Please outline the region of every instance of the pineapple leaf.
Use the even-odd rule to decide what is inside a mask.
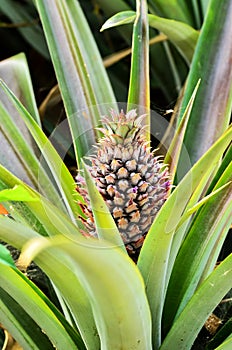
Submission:
[[[71,270],[65,267],[66,261],[64,256],[60,253],[56,259],[54,255],[51,259],[46,258],[46,262],[50,267],[50,273],[47,274],[55,284],[65,301],[69,308],[69,314],[71,314],[74,328],[78,327],[84,340],[91,350],[95,350],[98,346],[99,342],[90,304],[85,292],[77,279]],[[6,217],[0,217],[1,225],[0,238],[4,241],[14,246],[18,249],[22,250],[22,248],[28,241],[41,237],[38,233],[26,226],[16,222]],[[52,218],[53,222],[58,226],[53,226],[53,235],[62,233],[64,235],[68,235],[74,238],[79,235],[81,240],[83,237],[74,225],[68,234],[67,230],[62,232],[62,228],[65,228],[65,223],[61,227],[62,218],[60,218],[60,223],[57,219]],[[20,258],[19,262],[22,269],[27,265],[25,258]],[[38,260],[38,264],[45,272],[43,257],[40,262]],[[63,268],[59,271],[59,262],[64,264]],[[64,275],[67,281],[71,283],[64,283]],[[86,241],[81,242],[80,244],[86,244]],[[73,293],[75,290],[75,299]]]
[[[101,31],[103,31],[117,26],[134,23],[134,21],[136,17],[136,15],[135,11],[121,11],[123,12],[119,12],[108,19],[103,25],[100,30]]]
[[[43,266],[43,270],[56,282],[57,276],[53,271],[51,262],[56,260],[56,267],[62,276],[70,272],[75,275],[75,279],[80,281],[84,288],[92,306],[93,312],[100,338],[102,349],[144,349],[151,350],[151,327],[150,312],[145,292],[143,281],[139,272],[136,266],[126,254],[122,253],[121,249],[114,246],[104,241],[82,237],[70,239],[58,236],[51,239],[37,239],[30,242],[24,247],[22,254],[22,261],[24,257],[35,260],[39,265]],[[75,289],[72,288],[72,298],[76,300],[75,293]],[[63,284],[62,288],[64,297],[67,289]],[[119,293],[118,286],[123,286]],[[72,284],[77,282],[72,279]]]
[[[35,198],[32,194],[32,193],[28,191],[25,187],[19,185],[17,185],[12,188],[13,189],[7,189],[0,191],[0,201],[38,201],[38,198]]]
[[[13,259],[9,251],[6,247],[1,244],[0,245],[0,264],[5,264],[10,266],[14,268],[15,266]]]
[[[41,349],[45,348],[50,350],[55,347],[62,349],[83,349],[85,348],[81,339],[77,332],[72,329],[62,315],[53,307],[51,303],[36,286],[32,283],[18,270],[0,261],[0,271],[1,275],[0,288],[0,320],[9,327],[8,329],[12,331],[12,335],[20,342],[24,349],[36,348]],[[11,314],[17,309],[18,314]],[[35,345],[36,338],[39,344]],[[46,333],[42,330],[46,327]],[[20,318],[24,316],[24,321]],[[51,344],[48,338],[49,337],[52,343]]]
[[[74,0],[68,1],[62,0],[58,2],[55,0],[36,0],[35,2],[41,19],[59,85],[71,131],[77,160],[79,162],[82,156],[86,155],[90,148],[95,142],[95,138],[99,136],[95,128],[99,123],[100,115],[106,113],[106,109],[110,107],[116,108],[116,103],[111,85],[105,71],[99,52],[81,8],[78,2]]]
[[[11,202],[9,210],[11,215],[16,219],[32,227],[35,229],[37,228],[39,232],[43,235],[52,235],[62,232],[68,235],[74,230],[76,230],[76,225],[73,224],[68,216],[56,206],[50,202],[44,197],[34,190],[22,182],[21,180],[14,176],[8,171],[4,167],[0,166],[0,182],[4,181],[3,182],[5,187],[12,189],[15,186],[19,186],[32,197],[36,199],[35,201],[28,201],[23,203],[19,202]],[[77,208],[80,212],[81,215],[81,212],[77,205]],[[79,230],[76,234],[80,235]]]
[[[138,114],[140,115],[146,113],[146,119],[144,119],[144,123],[146,126],[146,137],[149,141],[150,137],[150,118],[149,114],[150,108],[150,90],[149,67],[149,29],[148,22],[147,5],[146,1],[136,0],[136,16],[133,28],[132,44],[132,48],[131,67],[129,89],[128,93],[127,110],[129,110],[135,107],[138,109]]]
[[[15,91],[15,95],[18,95],[20,99],[32,116],[39,126],[41,126],[40,116],[37,108],[35,96],[34,94],[32,82],[28,65],[26,57],[24,53],[20,53],[7,59],[0,62],[0,68],[1,78],[11,89],[11,90]],[[1,94],[1,102],[7,106],[7,102],[5,97]],[[12,113],[12,110],[9,111]]]
[[[99,238],[104,239],[116,246],[121,247],[124,252],[126,251],[124,244],[114,220],[104,200],[97,189],[91,176],[86,166],[83,164],[84,173],[90,199],[92,211],[93,211],[97,232]]]
[[[44,161],[46,162],[50,169],[52,173],[55,182],[61,194],[63,200],[65,204],[66,209],[71,217],[75,220],[73,214],[77,209],[73,199],[74,182],[72,177],[70,173],[62,160],[55,149],[50,142],[42,130],[22,104],[4,82],[0,81],[0,85],[3,90],[13,103],[23,119],[44,157]],[[40,168],[38,171],[38,183],[40,186]],[[52,199],[57,205],[57,198],[51,198]]]
[[[167,151],[164,161],[164,163],[169,165],[169,169],[170,177],[171,180],[174,179],[176,173],[176,169],[180,155],[181,149],[182,148],[185,131],[188,124],[189,119],[194,102],[200,83],[200,79],[195,88],[188,104],[184,113],[183,119],[182,120],[177,130],[176,131],[171,143]]]
[[[44,184],[50,182],[49,178],[40,166],[38,159],[36,157],[35,152],[37,149],[35,143],[32,139],[30,134],[25,124],[9,99],[5,93],[1,89],[0,94],[1,104],[0,102],[1,125],[0,137],[1,139],[1,151],[0,156],[1,164],[5,166],[11,171],[19,176],[23,180],[35,188],[37,188],[37,180],[39,169],[40,167],[40,179],[42,187],[46,185]],[[30,75],[26,59],[24,54],[19,54],[10,58],[0,62],[0,76],[10,88],[14,91],[16,95],[25,105],[38,125],[40,125],[40,120],[37,108]],[[50,187],[50,194],[56,196],[56,200],[58,200],[58,195],[52,185]]]
[[[148,14],[149,26],[160,31],[161,32],[166,35],[169,40],[173,43],[189,65],[192,59],[197,42],[199,36],[199,32],[189,25],[183,22],[178,21],[171,19],[164,18],[157,16],[153,14]],[[114,27],[126,24],[134,23],[137,14],[133,11],[124,11],[118,13],[107,20],[102,26],[101,31]]]
[[[224,151],[230,142],[232,134],[232,126],[223,135],[198,162],[197,162],[171,194],[158,213],[148,233],[140,253],[138,262],[138,266],[144,278],[153,318],[153,342],[156,348],[161,345],[161,318],[164,302],[169,276],[169,261],[174,234],[178,224],[184,212],[189,200],[197,187],[199,182],[199,178],[204,174],[205,184],[216,167]],[[182,238],[181,236],[179,244],[181,244]],[[164,272],[161,275],[160,271]]]
[[[188,64],[190,64],[195,50],[196,45],[198,40],[199,34],[194,28],[187,24],[182,22],[176,21],[172,19],[162,18],[152,14],[148,15],[150,27],[152,27],[167,35],[168,39],[174,44],[177,49],[181,54]]]
[[[188,3],[187,4],[185,0],[179,0],[178,2],[175,0],[166,0],[164,4],[164,0],[148,0],[148,4],[150,9],[151,9],[151,12],[157,13],[161,16],[164,17],[169,18],[193,25],[194,24],[193,15],[190,11]]]
[[[232,202],[232,182],[228,184],[228,180],[232,181],[232,163],[226,170],[215,188],[216,196],[211,197],[199,211],[193,221],[183,245],[181,247],[175,262],[168,288],[164,315],[166,328],[171,324],[172,320],[179,315],[196,289],[209,274],[213,269],[215,265],[223,243],[231,224]],[[191,254],[193,258],[185,260],[186,256]],[[173,291],[178,290],[178,295]]]
[[[186,107],[199,78],[201,79],[201,83],[194,104],[185,134],[184,145],[187,149],[192,164],[194,164],[221,135],[227,127],[231,116],[232,100],[232,72],[230,68],[230,63],[232,59],[232,46],[231,44],[232,30],[231,22],[232,12],[231,0],[226,0],[220,3],[216,0],[212,0],[209,5],[207,13],[196,48],[194,56],[188,77],[180,109],[179,119],[178,122],[182,119],[184,111]],[[181,152],[181,156],[184,165],[184,156]],[[185,173],[188,170],[186,166]]]
[[[230,182],[226,184],[217,189],[218,190],[213,191],[208,195],[204,197],[197,203],[192,207],[187,210],[186,211],[182,217],[177,227],[179,228],[188,218],[190,216],[193,214],[205,204],[209,199],[214,197],[214,196],[218,197],[217,196],[221,190],[222,190],[226,189],[224,188],[231,185],[231,182]]]
[[[45,335],[34,321],[25,311],[11,296],[11,295],[4,291],[4,289],[0,287],[0,320],[1,324],[17,341],[18,345],[23,346],[23,349],[28,350],[32,349],[39,350],[50,350],[54,349],[53,345],[49,340],[47,336]]]
[[[232,270],[232,254],[229,255],[209,276],[202,284],[190,300],[183,311],[175,321],[167,336],[164,340],[159,350],[169,350],[175,343],[176,349],[190,348],[199,332],[210,314],[215,308],[230,289],[231,288]],[[226,348],[222,347],[220,348],[224,350]]]

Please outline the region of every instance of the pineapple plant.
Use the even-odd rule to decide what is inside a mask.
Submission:
[[[24,349],[94,350],[123,349],[159,350],[180,349],[230,349],[232,344],[230,313],[224,314],[219,332],[202,340],[198,332],[212,321],[212,314],[218,316],[216,308],[231,288],[232,272],[232,258],[231,254],[214,268],[231,224],[231,144],[232,130],[228,126],[232,103],[230,70],[231,46],[224,43],[231,42],[231,1],[200,1],[194,6],[187,6],[183,1],[173,5],[173,1],[158,2],[149,0],[149,16],[146,1],[136,1],[136,13],[127,1],[114,2],[114,9],[126,9],[109,20],[104,28],[133,22],[132,61],[126,113],[117,111],[115,80],[112,88],[93,37],[78,0],[36,0],[29,5],[38,11],[57,79],[72,137],[74,158],[80,173],[76,181],[48,137],[44,133],[36,104],[26,58],[22,53],[0,63],[0,75],[6,83],[0,82],[1,90],[0,116],[2,136],[12,153],[1,152],[0,179],[0,199],[14,220],[3,214],[0,218],[0,239],[22,251],[16,264],[6,247],[0,245],[0,341],[9,332]],[[160,160],[151,149],[147,137],[150,127],[150,115],[140,116],[150,109],[150,89],[160,87],[172,101],[174,88],[166,78],[173,79],[178,93],[187,66],[189,73],[177,115],[172,115],[175,132],[164,159]],[[33,260],[51,282],[52,293],[48,295],[24,274]],[[152,74],[156,75],[155,85],[149,76],[149,51],[161,53],[160,44],[171,64],[167,70],[167,60],[159,59],[159,65],[163,68],[157,76],[157,65],[152,61]],[[22,12],[15,10],[15,1],[3,0],[0,5],[6,13],[11,8],[22,17]],[[89,151],[98,139],[98,143],[86,166],[81,160]],[[155,35],[154,46],[149,48],[148,36],[148,25],[157,29],[149,31]],[[182,153],[185,143],[192,164],[191,168]],[[58,89],[54,88],[48,98],[60,99]],[[112,3],[98,0],[107,11]],[[38,147],[34,151],[34,146],[24,129],[29,132]],[[175,6],[175,20],[169,20],[171,12]],[[108,115],[101,121],[105,126],[98,128],[101,115]],[[229,293],[221,304],[229,305]],[[42,28],[36,23],[37,35],[41,35]],[[200,27],[201,16],[203,25],[200,32],[195,29]],[[61,145],[66,140],[61,131]],[[220,69],[221,56],[225,70]],[[109,117],[109,106],[115,110]],[[19,120],[23,123],[24,128],[18,127]],[[198,91],[193,93],[199,79]],[[138,117],[133,109],[138,106]],[[43,158],[38,159],[38,148]],[[25,37],[29,35],[22,27]]]
[[[96,148],[96,154],[87,158],[91,161],[89,170],[98,190],[107,204],[109,210],[115,221],[127,250],[132,257],[136,259],[145,237],[157,213],[165,201],[170,189],[170,184],[167,167],[151,150],[145,138],[144,131],[145,128],[142,123],[144,116],[137,116],[136,110],[130,110],[125,114],[121,109],[120,113],[111,110],[111,118],[107,117],[104,118],[105,128],[100,128],[104,136],[100,139]],[[79,204],[88,218],[81,218],[86,228],[86,234],[97,236],[93,216],[83,177],[79,174],[77,178],[77,190],[84,198],[87,204]]]

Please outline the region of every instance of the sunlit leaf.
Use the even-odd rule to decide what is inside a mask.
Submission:
[[[71,269],[66,268],[66,261],[61,251],[58,257],[52,256],[51,259],[46,258],[46,264],[48,264],[51,272],[47,274],[55,284],[65,301],[66,305],[70,307],[69,313],[71,312],[74,327],[78,327],[83,338],[91,350],[95,350],[98,346],[99,341],[90,305],[85,292]],[[31,239],[40,237],[38,233],[26,226],[18,223],[6,217],[0,217],[1,224],[0,237],[3,240],[21,250],[23,246]],[[19,267],[25,270],[25,265],[22,260],[17,262]],[[78,236],[78,232],[74,225],[72,233],[74,238]],[[43,259],[37,263],[44,271]],[[61,261],[64,267],[60,271],[58,266]],[[60,221],[55,223],[60,226],[61,230]],[[53,227],[59,232],[59,227]],[[65,276],[67,283],[64,283],[64,276]],[[71,237],[70,227],[69,229],[69,236]],[[67,230],[63,233],[67,235]],[[76,296],[74,299],[74,291]],[[57,233],[55,231],[53,235]],[[58,269],[60,273],[57,273]]]
[[[52,173],[55,182],[60,192],[65,205],[70,217],[74,218],[73,212],[75,212],[77,208],[73,200],[73,196],[74,182],[72,177],[66,166],[61,158],[45,134],[22,104],[13,93],[5,84],[4,82],[0,81],[0,85],[4,91],[9,97],[14,104],[24,121],[31,133],[34,139],[41,151],[44,157],[43,162],[48,165]],[[40,185],[40,174],[38,171],[38,185]],[[49,182],[46,186],[50,186]],[[56,204],[57,203],[57,199],[55,199]],[[42,157],[41,160],[42,163]]]
[[[70,240],[64,237],[59,237],[52,239],[36,240],[29,242],[22,255],[22,258],[33,259],[39,263],[43,263],[43,269],[51,276],[51,266],[50,262],[52,257],[57,258],[64,255],[64,260],[59,259],[56,263],[56,266],[64,277],[64,266],[67,266],[76,276],[84,287],[92,306],[95,320],[100,337],[101,345],[101,349],[144,349],[151,350],[151,331],[150,312],[145,293],[143,281],[137,268],[127,255],[110,243],[105,242],[94,239],[76,239]],[[118,286],[123,286],[119,293]],[[54,274],[52,279],[56,280],[56,275]]]
[[[38,201],[38,198],[36,198],[30,192],[26,190],[26,188],[19,185],[11,189],[8,189],[0,191],[0,201]]]
[[[1,274],[0,289],[1,300],[5,301],[5,304],[0,303],[0,315],[3,316],[2,311],[8,307],[9,311],[14,311],[16,304],[13,302],[16,301],[18,305],[18,312],[20,311],[22,317],[25,312],[30,316],[29,318],[26,314],[25,322],[18,320],[17,317],[13,316],[14,323],[9,324],[9,320],[6,321],[17,340],[19,336],[19,341],[25,349],[30,349],[35,347],[33,345],[35,337],[43,341],[46,349],[52,349],[52,347],[47,337],[48,335],[53,345],[61,349],[69,348],[70,349],[85,349],[83,343],[77,333],[72,330],[63,317],[55,308],[47,298],[41,293],[37,287],[33,285],[30,281],[26,279],[20,271],[6,265],[0,263],[0,270]],[[34,337],[28,327],[31,326],[34,331]],[[42,329],[46,329],[46,337]],[[30,317],[35,321],[30,323]],[[9,316],[9,312],[3,314]],[[36,322],[38,326],[36,327],[34,322]]]

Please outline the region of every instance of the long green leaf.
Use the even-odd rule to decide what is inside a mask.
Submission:
[[[58,256],[53,256],[47,257],[38,261],[38,265],[43,269],[55,284],[68,306],[69,306],[72,317],[82,337],[90,350],[94,350],[99,348],[99,341],[93,316],[91,307],[84,290],[72,270],[67,267],[69,258],[64,256],[61,251]],[[10,219],[5,217],[0,217],[1,225],[0,236],[2,240],[12,245],[21,250],[22,248],[29,240],[40,237],[38,233],[33,230]],[[78,232],[73,225],[72,233],[74,238],[78,237]],[[54,234],[59,233],[58,227],[54,227]],[[59,263],[63,264],[62,270],[59,270]],[[44,264],[49,266],[49,271],[46,270],[46,266]],[[67,281],[64,284],[64,275]],[[63,229],[59,222],[56,223]],[[86,245],[86,241],[81,243]],[[69,237],[70,235],[70,227],[69,229]],[[65,233],[63,234],[67,234],[67,228]]]
[[[0,322],[4,326],[23,348],[27,350],[32,349],[50,350],[54,349],[52,344],[34,321],[14,299],[0,287]]]
[[[128,94],[127,109],[129,110],[135,107],[138,109],[138,114],[140,115],[145,113],[147,115],[144,121],[146,128],[146,136],[148,140],[150,137],[150,91],[149,68],[149,29],[148,22],[147,5],[146,1],[136,0],[136,16],[133,29],[132,46],[131,68],[129,90]]]
[[[0,63],[0,74],[1,78],[11,89],[20,100],[25,106],[36,122],[41,126],[40,117],[38,111],[34,94],[33,87],[29,70],[26,57],[24,53],[20,53],[5,60]],[[8,107],[8,102],[1,93],[1,99],[4,105]],[[9,111],[12,112],[12,110]]]
[[[10,209],[10,213],[16,220],[19,215],[19,221],[24,223],[30,226],[34,229],[37,229],[40,234],[45,235],[53,235],[61,232],[64,234],[69,235],[74,230],[76,230],[75,234],[81,235],[80,234],[75,225],[66,214],[40,194],[22,182],[21,180],[14,176],[3,167],[0,164],[0,182],[4,183],[5,188],[12,189],[18,185],[27,195],[34,200],[27,201],[23,203],[11,202]],[[11,189],[11,196],[10,200],[13,201],[13,199],[17,200],[17,192],[15,198],[12,190]],[[79,216],[81,213],[78,212]],[[77,205],[77,209],[79,209]]]
[[[232,345],[232,334],[229,338],[218,347],[214,350],[230,350]]]
[[[35,121],[29,113],[21,103],[12,92],[4,83],[0,81],[0,85],[7,95],[12,101],[19,112],[24,121],[43,155],[46,162],[50,169],[55,182],[60,192],[62,201],[63,201],[70,216],[74,221],[75,219],[73,214],[76,210],[76,206],[73,200],[73,196],[74,182],[72,177],[70,173],[66,167],[64,163],[49,140]],[[40,185],[40,173],[38,173],[38,185]],[[46,186],[50,186],[49,182]]]
[[[21,133],[18,120],[23,120],[17,115],[17,121],[13,121],[5,108],[0,103],[1,124],[2,122],[1,128],[3,132],[2,141],[1,164],[6,166],[8,170],[10,170],[24,181],[36,189],[40,189],[42,193],[53,200],[53,202],[59,203],[59,195],[49,177],[41,165],[35,154],[33,148],[36,145],[28,144],[26,135],[29,135],[29,131],[25,130],[26,132]],[[9,142],[5,144],[5,140]],[[22,172],[22,168],[25,173]]]
[[[19,185],[20,186],[15,186],[15,187],[11,189],[7,189],[0,191],[0,202],[5,201],[13,200],[14,201],[37,201],[37,199],[31,195],[31,193],[24,188],[26,187],[23,187]]]
[[[108,19],[103,25],[100,30],[101,31],[103,31],[107,29],[119,26],[126,24],[129,24],[134,23],[136,16],[136,12],[134,11],[123,11],[118,13],[117,13]]]
[[[28,134],[28,130],[22,133],[19,126],[20,123],[14,122],[12,118],[4,107],[0,103],[1,127],[1,164],[7,167],[11,171],[16,174],[26,182],[35,188],[37,188],[37,177],[38,173],[39,163],[38,159],[37,159],[33,150],[33,146],[27,142]],[[42,168],[41,170],[41,176],[42,174]],[[49,180],[47,177],[47,183]]]
[[[35,152],[37,150],[31,136],[19,114],[3,91],[1,89],[0,94],[1,127],[0,125],[1,141],[1,149],[0,158],[1,164],[5,166],[14,173],[16,174],[26,182],[36,188],[37,186],[36,180],[38,172],[39,162],[36,157]],[[31,113],[36,122],[40,125],[40,120],[33,91],[31,79],[25,55],[23,54],[19,54],[17,55],[5,60],[0,63],[0,76]],[[46,174],[42,174],[42,168],[41,170],[41,181],[50,182]],[[51,191],[54,190],[51,186]]]
[[[90,175],[86,166],[84,166],[84,172],[89,195],[90,199],[91,206],[93,213],[96,226],[97,233],[99,238],[109,241],[116,246],[121,247],[125,253],[126,251],[124,244],[114,220],[103,198],[96,187]]]
[[[167,285],[167,273],[168,269],[170,252],[175,231],[178,224],[191,197],[199,182],[199,178],[203,174],[209,176],[216,167],[221,156],[231,139],[232,133],[232,128],[230,128],[199,161],[184,178],[167,200],[157,215],[149,231],[141,250],[138,262],[138,266],[144,278],[149,301],[152,312],[153,322],[153,345],[156,350],[161,344],[161,318]],[[205,181],[208,181],[206,176]]]
[[[198,80],[201,79],[201,84],[194,104],[184,140],[184,144],[188,151],[191,163],[195,163],[224,131],[227,127],[230,118],[232,106],[232,73],[231,69],[232,51],[231,37],[232,33],[231,19],[232,13],[232,5],[230,0],[221,1],[211,0],[208,10],[198,42],[189,74],[183,100],[180,108],[179,123],[183,115],[183,112],[192,94],[194,88]]]
[[[69,335],[70,327],[59,313],[52,305],[43,293],[18,270],[7,261],[1,260],[0,265],[1,278],[0,283],[0,292],[2,299],[6,304],[1,304],[1,314],[7,308],[12,311],[17,307],[16,302],[19,304],[18,309],[22,314],[25,312],[36,322],[40,329],[35,329],[35,323],[31,322],[29,318],[20,321],[16,319],[20,315],[14,316],[14,328],[11,324],[11,330],[18,329],[17,336],[21,332],[20,341],[25,349],[35,348],[33,344],[36,338],[39,337],[46,349],[52,349],[52,345],[42,331],[46,328],[46,334],[57,348],[64,349],[67,347],[71,349],[86,349],[77,333],[74,337],[75,332],[71,331]],[[34,328],[34,336],[32,336],[32,331]],[[28,325],[24,323],[24,321],[28,321]],[[29,329],[30,325],[33,329]]]
[[[123,0],[118,0],[110,3],[108,0],[99,0],[99,4],[103,10],[106,16],[106,18],[108,18],[118,13],[123,11],[127,11],[131,10],[131,6]],[[131,29],[127,27],[118,27],[117,30],[120,34],[127,44],[127,45],[131,45]]]
[[[149,25],[154,28],[157,29],[167,35],[169,40],[174,44],[189,65],[191,63],[199,35],[199,33],[193,28],[185,23],[173,20],[163,18],[153,15],[149,15]]]
[[[44,271],[49,274],[51,270],[50,259],[54,256],[57,260],[60,256],[67,256],[66,265],[68,262],[68,267],[77,277],[85,289],[91,303],[101,342],[101,349],[132,349],[144,349],[151,350],[151,326],[150,313],[142,278],[137,268],[128,256],[122,252],[120,248],[106,242],[93,239],[76,239],[70,240],[64,237],[59,237],[52,239],[34,240],[33,242],[29,242],[22,255],[22,259],[35,259],[38,264],[43,261]],[[64,277],[64,263],[60,258],[56,266]],[[123,286],[120,290],[117,286]]]
[[[209,172],[205,172],[203,176],[197,180],[199,180],[197,185],[189,200],[181,218],[176,228],[173,239],[172,243],[169,257],[167,273],[166,278],[166,286],[168,285],[173,268],[177,256],[181,246],[188,232],[189,227],[192,221],[191,215],[190,215],[193,210],[198,207],[200,208],[204,203],[208,201],[209,197],[207,196],[202,198],[202,196],[208,183],[209,176]],[[216,192],[216,196],[218,191],[217,191],[210,194],[211,196]],[[224,186],[221,187],[224,188]]]
[[[196,86],[189,102],[187,106],[182,120],[177,130],[176,131],[171,143],[167,151],[166,155],[164,159],[164,164],[168,164],[169,168],[170,178],[174,179],[176,173],[176,169],[178,162],[185,132],[188,122],[190,115],[199,86],[200,82],[201,81],[199,81]]]
[[[223,158],[219,168],[212,181],[207,191],[207,193],[210,193],[213,189],[226,169],[229,165],[231,161],[232,157],[232,144],[231,144],[228,149]]]
[[[230,289],[231,288],[232,272],[232,255],[231,255],[223,261],[209,276],[198,289],[173,325],[167,336],[164,340],[159,350],[182,349],[190,349],[200,330],[211,313]],[[224,350],[224,347],[219,348],[220,350]]]
[[[78,2],[73,0],[69,1],[45,0],[35,0],[43,26],[58,82],[63,99],[73,139],[73,142],[78,162],[82,156],[86,155],[90,148],[95,142],[95,133],[93,129],[99,122],[101,113],[105,113],[108,108],[115,104],[115,100],[113,94],[112,89],[107,77],[102,61],[91,32]]]
[[[208,276],[213,269],[231,223],[232,206],[231,195],[232,185],[226,187],[218,193],[216,197],[211,197],[207,202],[195,219],[189,232],[180,250],[175,262],[169,284],[167,294],[164,311],[165,330],[172,324],[173,319],[177,317],[193,294],[198,284]]]

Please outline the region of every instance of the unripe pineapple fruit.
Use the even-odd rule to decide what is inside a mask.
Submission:
[[[104,118],[103,121],[106,127],[101,129],[103,136],[96,147],[96,154],[88,158],[92,163],[89,170],[99,191],[108,205],[110,212],[114,219],[127,249],[130,255],[137,254],[143,243],[143,241],[157,213],[166,199],[170,185],[167,167],[155,157],[148,144],[144,135],[145,131],[141,124],[143,117],[137,117],[136,110],[132,110],[125,114],[122,110],[119,114],[111,110],[111,118]],[[82,208],[87,218],[83,220],[89,234],[95,235],[94,221],[83,179],[79,174],[77,181],[77,190],[85,199],[86,205],[82,204]]]

